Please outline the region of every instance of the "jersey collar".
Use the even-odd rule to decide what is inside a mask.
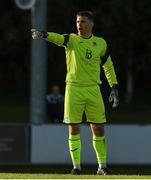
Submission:
[[[94,36],[93,35],[92,33],[91,36],[87,38],[86,38],[82,36],[78,35],[79,36],[84,39],[89,39]]]

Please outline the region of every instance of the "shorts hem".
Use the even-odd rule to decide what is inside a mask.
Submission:
[[[106,124],[108,122],[95,122],[87,121],[87,123],[92,124]]]
[[[82,124],[82,122],[71,122],[73,123],[67,122],[62,122],[67,125],[71,125]]]

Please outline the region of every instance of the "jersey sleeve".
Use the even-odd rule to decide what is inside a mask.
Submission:
[[[115,71],[113,63],[110,55],[109,50],[107,46],[106,41],[104,44],[104,49],[103,56],[101,58],[101,63],[106,77],[111,88],[113,85],[114,84],[118,84]]]
[[[113,84],[118,84],[115,71],[113,64],[113,63],[110,56],[109,55],[106,61],[102,67],[103,67],[105,74],[106,77],[110,86],[111,88]]]
[[[46,40],[55,44],[62,47],[67,47],[68,46],[69,38],[70,35],[68,34],[60,34],[52,32],[48,32],[47,34],[49,35],[47,36]]]

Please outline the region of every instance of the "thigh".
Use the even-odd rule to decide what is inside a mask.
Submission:
[[[74,124],[81,123],[82,119],[82,115],[85,107],[84,97],[83,99],[82,92],[80,90],[81,88],[74,86],[68,85],[66,86],[65,97],[64,114],[64,123],[68,124],[72,124],[72,123]]]
[[[105,109],[103,100],[100,90],[99,86],[93,86],[95,87],[91,87],[91,89],[89,89],[88,93],[88,97],[86,105],[86,110],[85,110],[87,118],[87,121],[93,123],[104,123],[106,122]]]

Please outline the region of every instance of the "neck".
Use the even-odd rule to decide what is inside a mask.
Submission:
[[[78,33],[78,35],[80,35],[82,37],[87,39],[91,37],[92,35],[92,33],[84,34]]]

